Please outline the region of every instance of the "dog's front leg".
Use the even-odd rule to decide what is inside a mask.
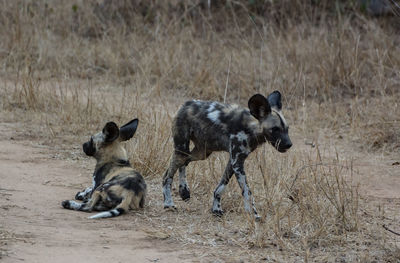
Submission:
[[[77,200],[81,200],[84,201],[88,200],[93,190],[93,188],[94,187],[90,186],[88,187],[82,191],[80,191],[75,195],[75,199]]]
[[[229,160],[226,168],[219,184],[215,190],[214,193],[214,197],[212,211],[213,214],[219,216],[223,215],[223,211],[221,207],[221,199],[222,195],[224,192],[227,185],[233,174],[232,163],[231,165],[231,160]]]
[[[76,201],[77,200],[88,201],[90,197],[91,197],[94,190],[99,185],[96,185],[95,175],[93,175],[92,178],[92,186],[87,187],[87,188],[82,191],[78,192],[75,196]]]
[[[251,212],[251,210],[252,210],[257,220],[261,218],[260,217],[257,212],[255,205],[254,198],[250,189],[249,188],[247,181],[246,176],[244,169],[244,162],[248,154],[244,153],[239,153],[235,155],[235,158],[232,158],[232,167],[239,185],[242,191],[242,195],[244,199],[244,207],[247,212]]]
[[[71,200],[66,200],[62,202],[62,205],[64,208],[73,210],[89,212],[93,210],[94,206],[99,202],[100,198],[100,191],[94,191],[92,196],[87,202],[79,203],[75,201]]]

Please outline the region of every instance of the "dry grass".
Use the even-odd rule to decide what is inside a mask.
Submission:
[[[358,12],[332,13],[328,4],[306,15],[306,4],[297,1],[295,6],[270,2],[271,15],[263,18],[252,13],[257,6],[234,5],[230,8],[211,9],[185,3],[168,6],[157,1],[148,6],[140,1],[105,1],[103,6],[91,1],[0,1],[0,55],[2,83],[0,107],[9,113],[8,121],[24,121],[32,132],[48,144],[77,151],[77,146],[91,133],[99,129],[109,119],[121,124],[137,116],[141,121],[133,143],[127,144],[133,165],[145,175],[150,187],[150,203],[141,218],[154,229],[150,231],[157,238],[173,238],[188,246],[195,244],[206,247],[208,252],[197,257],[226,256],[227,261],[261,261],[296,262],[379,261],[396,262],[400,253],[393,240],[381,227],[382,220],[390,220],[360,196],[357,183],[362,176],[353,167],[350,152],[343,156],[329,147],[306,148],[303,140],[323,141],[325,136],[342,141],[349,149],[378,151],[392,154],[399,150],[400,48],[398,35],[399,24],[391,19],[372,19]],[[167,166],[172,149],[170,134],[171,119],[179,106],[189,97],[223,100],[227,82],[227,102],[246,104],[248,97],[256,92],[267,93],[278,88],[284,95],[285,114],[290,123],[295,148],[285,155],[275,152],[268,145],[258,149],[246,163],[246,169],[263,221],[257,224],[243,212],[242,198],[236,182],[231,182],[221,202],[227,213],[220,221],[209,213],[214,188],[217,184],[227,161],[223,153],[214,154],[207,160],[190,164],[188,181],[193,193],[189,203],[178,202],[178,212],[161,211],[161,177]]]

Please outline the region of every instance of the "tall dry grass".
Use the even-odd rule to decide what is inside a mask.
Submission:
[[[0,24],[0,57],[3,79],[16,82],[25,74],[33,76],[35,82],[73,79],[92,80],[149,97],[166,95],[177,91],[184,97],[222,100],[227,86],[228,101],[245,103],[250,94],[257,92],[266,93],[275,89],[281,90],[285,95],[285,103],[296,111],[301,110],[304,102],[313,110],[307,115],[313,115],[323,108],[322,118],[318,118],[318,125],[337,130],[343,127],[351,127],[351,136],[356,141],[377,136],[377,140],[363,140],[371,143],[366,148],[385,149],[398,149],[398,105],[396,101],[399,96],[399,39],[396,34],[400,26],[397,17],[379,19],[366,16],[354,10],[350,2],[342,1],[339,10],[328,1],[322,1],[318,4],[285,1],[251,5],[247,6],[233,1],[213,1],[211,11],[201,2],[173,2],[167,5],[163,2],[123,1],[51,1],[1,1]],[[385,120],[385,126],[372,125],[367,113],[362,111],[372,107],[376,118]],[[292,119],[302,122],[305,117],[301,114],[295,114]],[[386,107],[393,113],[388,116]],[[227,83],[228,68],[230,72]]]
[[[353,166],[350,153],[343,156],[330,148],[318,145],[318,141],[324,139],[322,135],[344,141],[349,149],[370,150],[392,153],[399,150],[399,84],[400,78],[399,22],[392,17],[380,19],[369,17],[357,11],[350,2],[340,1],[339,10],[328,1],[311,4],[300,1],[258,1],[253,5],[238,1],[211,1],[212,5],[209,10],[205,1],[178,1],[167,4],[162,1],[0,1],[0,60],[2,81],[0,99],[4,119],[22,121],[49,145],[78,145],[110,119],[122,124],[135,117],[140,119],[139,129],[132,142],[127,144],[132,163],[149,180],[150,202],[142,220],[164,235],[188,244],[206,245],[211,256],[223,253],[229,261],[249,260],[305,261],[333,262],[337,260],[368,262],[384,260],[394,262],[400,253],[380,226],[381,215],[360,197],[357,182],[361,176]],[[290,123],[295,146],[288,154],[281,155],[266,145],[256,151],[246,163],[246,170],[263,220],[258,224],[243,211],[242,198],[235,182],[230,183],[222,204],[227,213],[220,221],[208,213],[213,193],[228,159],[223,153],[214,154],[207,160],[190,164],[188,181],[193,193],[189,203],[183,203],[175,196],[179,209],[174,213],[162,211],[160,179],[167,166],[172,150],[170,132],[172,119],[179,105],[189,98],[223,100],[227,90],[227,102],[246,105],[247,99],[255,92],[266,94],[276,89],[282,91],[285,114]],[[307,148],[303,140],[312,140],[317,143],[317,148]]]

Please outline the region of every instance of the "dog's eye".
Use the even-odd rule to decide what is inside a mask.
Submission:
[[[280,132],[280,128],[278,127],[274,127],[271,129],[272,133],[275,133]]]

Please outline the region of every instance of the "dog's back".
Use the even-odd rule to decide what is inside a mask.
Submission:
[[[179,109],[174,121],[172,130],[175,146],[188,153],[188,140],[192,140],[196,145],[203,144],[210,151],[229,151],[229,137],[233,134],[243,131],[249,134],[253,134],[254,129],[256,129],[257,125],[256,119],[251,116],[250,111],[235,104],[225,104],[213,101],[208,101],[192,100],[187,102]]]

